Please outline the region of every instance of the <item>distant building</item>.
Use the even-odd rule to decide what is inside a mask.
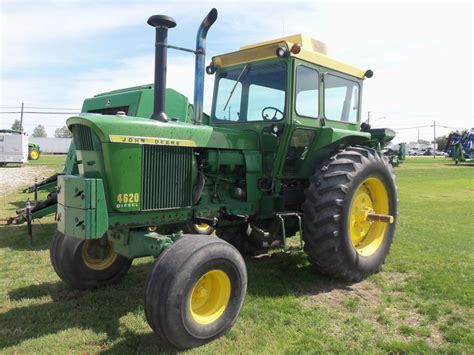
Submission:
[[[42,153],[51,154],[67,154],[70,145],[73,138],[61,138],[39,137],[35,137],[29,136],[29,142],[38,144]]]

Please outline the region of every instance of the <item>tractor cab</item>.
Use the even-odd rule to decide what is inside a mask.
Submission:
[[[370,139],[370,134],[360,131],[360,107],[363,78],[371,76],[372,72],[356,68],[333,59],[327,56],[325,44],[316,40],[299,34],[291,36],[243,47],[238,51],[214,57],[206,72],[216,74],[213,104],[210,125],[255,132],[259,137],[263,160],[263,171],[269,175],[283,177],[305,177],[312,172],[308,169],[329,153],[320,147],[329,148],[326,141],[332,141],[335,135],[346,135],[350,130],[351,136],[360,136],[361,140]],[[307,158],[313,161],[307,164]]]

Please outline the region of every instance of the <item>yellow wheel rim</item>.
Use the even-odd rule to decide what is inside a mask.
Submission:
[[[202,223],[200,224],[195,224],[196,229],[197,229],[202,232],[206,232],[208,230],[209,226],[208,224]]]
[[[231,292],[231,283],[227,274],[221,270],[211,270],[203,275],[194,286],[191,293],[189,306],[192,317],[196,323],[203,325],[209,324],[215,321],[222,316],[228,305]]]
[[[110,242],[108,242],[105,253],[105,257],[101,257],[100,253],[101,251],[100,240],[86,240],[83,244],[81,254],[84,264],[90,269],[99,271],[104,270],[108,268],[113,264],[117,257],[117,254],[113,250],[112,246]]]
[[[31,159],[34,160],[38,159],[39,154],[37,150],[32,150],[30,154],[31,155]]]
[[[381,245],[385,235],[387,223],[374,221],[370,221],[367,217],[369,213],[373,213],[389,215],[389,202],[387,190],[383,182],[379,178],[372,177],[367,179],[359,186],[352,199],[349,216],[349,230],[352,243],[358,254],[364,256],[369,256],[375,253]]]

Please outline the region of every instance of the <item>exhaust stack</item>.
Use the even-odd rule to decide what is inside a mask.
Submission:
[[[205,67],[205,52],[207,32],[216,20],[218,15],[217,9],[213,8],[203,20],[197,32],[195,58],[195,75],[194,96],[193,123],[199,126],[202,122],[203,106],[204,79]]]
[[[176,27],[176,21],[171,17],[163,15],[154,15],[149,18],[147,22],[150,26],[155,27],[156,31],[155,54],[155,64],[154,87],[154,110],[151,119],[157,120],[163,122],[167,122],[168,120],[165,111],[166,80],[167,62],[167,45],[168,29]]]

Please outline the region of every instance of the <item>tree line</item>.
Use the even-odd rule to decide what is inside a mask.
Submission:
[[[54,137],[57,138],[71,138],[72,136],[71,132],[70,131],[67,127],[68,126],[62,126],[64,127],[57,128],[54,133]],[[47,133],[45,128],[44,125],[37,125],[34,129],[32,133],[32,137],[47,137]],[[21,131],[21,125],[20,120],[16,119],[12,125],[11,129]]]

